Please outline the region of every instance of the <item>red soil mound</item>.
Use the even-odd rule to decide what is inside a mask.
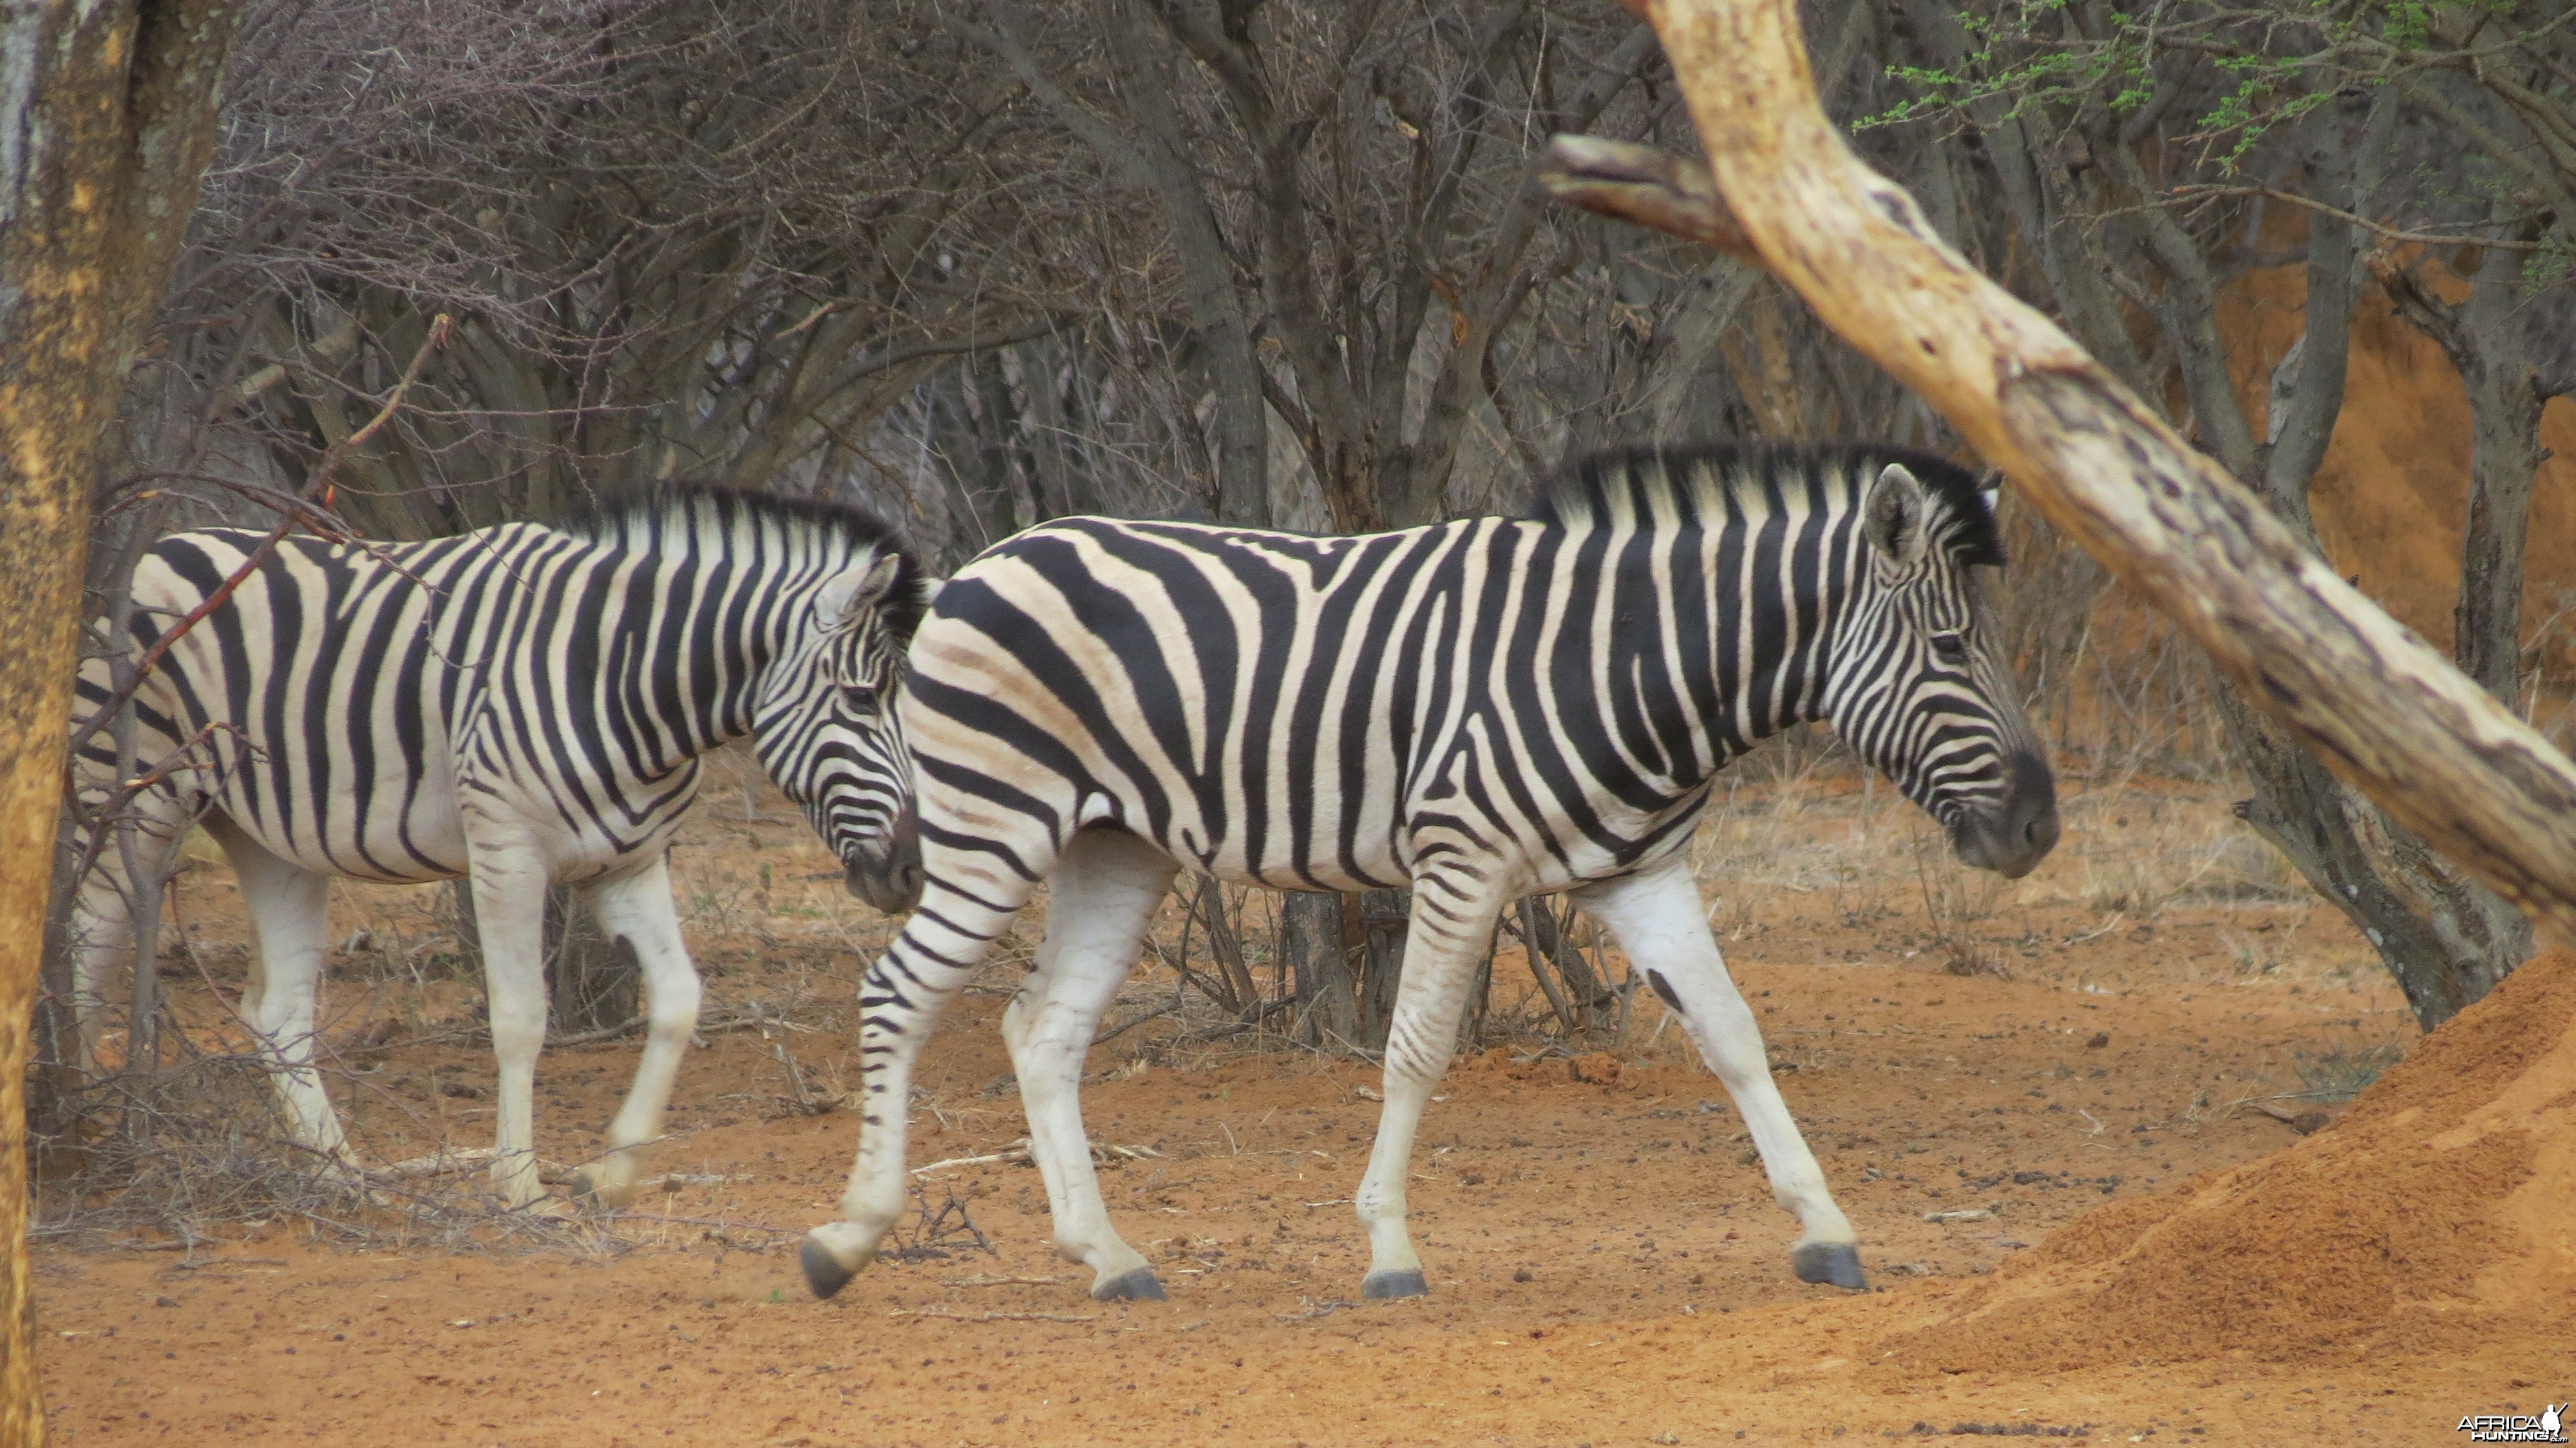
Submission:
[[[2279,1153],[2084,1217],[1999,1273],[1947,1321],[1884,1343],[1908,1366],[1958,1371],[2071,1369],[2137,1360],[2246,1355],[2281,1359],[2344,1343],[2415,1352],[2463,1343],[2503,1326],[2531,1333],[2554,1321],[2576,1342],[2576,954],[2555,950],[2524,965],[2486,999],[2434,1032],[2357,1099],[2337,1123]]]

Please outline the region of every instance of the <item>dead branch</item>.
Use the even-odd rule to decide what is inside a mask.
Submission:
[[[1031,1143],[1025,1136],[999,1152],[943,1160],[912,1169],[911,1175],[917,1176],[944,1169],[964,1166],[998,1164],[1028,1165],[1033,1162]],[[1150,1147],[1094,1142],[1089,1145],[1095,1162],[1104,1164],[1119,1160],[1162,1160],[1164,1155]]]
[[[285,510],[281,521],[207,598],[158,639],[130,669],[115,693],[75,730],[68,749],[76,754],[98,730],[114,719],[173,646],[208,616],[223,607],[242,584],[261,569],[275,550],[313,508],[330,508],[333,472],[350,448],[383,427],[401,407],[404,398],[434,352],[446,343],[452,323],[443,312],[433,320],[428,334],[403,375],[372,419],[326,453],[294,509]]]
[[[1704,162],[1665,154],[1650,147],[1589,136],[1561,135],[1554,137],[1534,168],[1538,183],[1556,199],[1596,213],[1702,242],[1756,265],[1762,259],[1726,204]]]
[[[498,1148],[479,1147],[456,1150],[445,1150],[373,1168],[368,1174],[395,1181],[466,1173],[489,1165]],[[561,1184],[571,1180],[574,1170],[565,1164],[541,1158],[538,1162],[539,1179],[548,1184]]]
[[[2225,674],[2331,768],[2506,898],[2576,938],[2576,765],[2305,549],[2253,494],[2174,431],[2052,323],[1979,273],[1936,234],[1909,194],[1862,163],[1819,107],[1792,0],[1651,0],[1647,9],[1673,63],[1726,207],[1767,270],[1798,291],[1830,326],[1933,404],[2053,522],[2114,573],[2193,634]],[[1673,183],[1649,205],[1617,190],[1631,220],[1692,219],[1692,236],[1709,230],[1707,200]],[[1652,188],[1654,179],[1633,163],[1618,171],[1619,185]]]
[[[1041,1312],[987,1311],[979,1313],[967,1313],[935,1308],[919,1309],[896,1309],[889,1312],[891,1318],[934,1318],[972,1322],[1009,1321],[1036,1321],[1066,1323],[1080,1323],[1094,1321],[1094,1314],[1066,1314]]]

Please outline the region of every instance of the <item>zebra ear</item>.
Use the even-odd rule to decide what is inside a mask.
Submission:
[[[1926,546],[1926,501],[1922,485],[1908,469],[1896,463],[1885,466],[1871,490],[1864,508],[1864,530],[1870,544],[1881,554],[1899,566],[1910,566],[1922,559]]]
[[[901,568],[901,557],[893,552],[877,556],[866,565],[852,568],[825,580],[816,596],[816,615],[827,627],[845,623],[864,610],[882,604],[896,584]]]

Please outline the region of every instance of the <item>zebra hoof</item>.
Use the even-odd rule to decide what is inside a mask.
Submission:
[[[1090,1290],[1094,1300],[1107,1301],[1125,1300],[1156,1301],[1167,1300],[1165,1290],[1151,1267],[1140,1267],[1098,1283]]]
[[[604,1174],[596,1174],[589,1168],[575,1173],[569,1187],[571,1200],[583,1210],[604,1215],[619,1210],[628,1205],[636,1194],[634,1185],[626,1183],[610,1184],[604,1180]]]
[[[810,1231],[799,1250],[799,1262],[809,1287],[818,1300],[828,1300],[839,1292],[873,1260],[875,1253],[873,1246],[845,1253],[836,1249],[828,1239],[837,1227],[846,1228],[847,1224],[835,1223]]]
[[[1372,1272],[1365,1277],[1362,1284],[1363,1297],[1370,1300],[1407,1298],[1428,1295],[1426,1278],[1420,1269],[1413,1270]]]
[[[1806,1283],[1827,1284],[1851,1290],[1866,1290],[1867,1284],[1855,1243],[1808,1242],[1798,1245],[1793,1252],[1793,1268],[1798,1279]]]

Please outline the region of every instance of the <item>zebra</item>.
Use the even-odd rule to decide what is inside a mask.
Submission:
[[[933,1019],[1043,880],[1051,888],[1046,938],[1002,1020],[1064,1258],[1092,1267],[1095,1298],[1160,1298],[1156,1274],[1110,1227],[1086,1147],[1076,1088],[1097,1021],[1137,958],[1148,919],[1181,865],[1230,881],[1303,891],[1413,885],[1412,925],[1385,1053],[1381,1126],[1354,1206],[1372,1247],[1365,1297],[1419,1295],[1427,1282],[1405,1225],[1405,1170],[1424,1103],[1448,1065],[1468,987],[1504,905],[1522,895],[1565,891],[1612,932],[1732,1094],[1778,1199],[1803,1226],[1791,1260],[1801,1281],[1864,1286],[1856,1239],[1771,1079],[1757,1023],[1726,973],[1686,860],[1717,771],[1788,724],[1822,719],[1940,823],[1962,861],[2016,878],[2037,865],[2058,836],[2053,775],[2018,700],[1981,570],[2004,562],[1990,497],[1955,463],[1894,447],[1839,445],[1635,450],[1585,460],[1544,483],[1529,514],[1334,539],[1169,522],[1060,519],[1010,538],[952,575],[912,644],[902,723],[915,760],[925,895],[861,984],[862,1133],[840,1219],[809,1231],[799,1255],[811,1289],[828,1298],[868,1263],[902,1207],[906,1092]]]
[[[667,868],[667,846],[700,785],[700,755],[748,735],[765,768],[845,864],[849,890],[889,914],[909,909],[920,888],[909,761],[892,714],[903,651],[930,593],[920,565],[888,525],[858,508],[712,487],[665,485],[614,497],[551,523],[515,522],[419,543],[377,543],[213,529],[158,539],[135,572],[128,658],[144,658],[168,629],[219,598],[143,677],[135,696],[140,760],[171,759],[169,776],[132,804],[160,861],[198,817],[232,863],[257,941],[257,961],[238,1008],[272,1070],[292,1138],[355,1166],[312,1059],[329,878],[409,883],[468,877],[479,927],[500,1085],[493,1181],[513,1208],[540,1199],[532,1136],[533,1076],[547,1018],[540,917],[548,885],[573,885],[607,936],[635,952],[647,994],[648,1041],[602,1158],[581,1173],[575,1198],[614,1208],[630,1198],[697,1017],[701,987],[682,940]],[[132,954],[129,880],[107,850],[73,902],[81,1065],[95,1072],[104,981]],[[94,804],[115,792],[117,751],[96,734],[75,755],[75,783]],[[112,701],[109,661],[90,658],[77,681],[76,720]]]

